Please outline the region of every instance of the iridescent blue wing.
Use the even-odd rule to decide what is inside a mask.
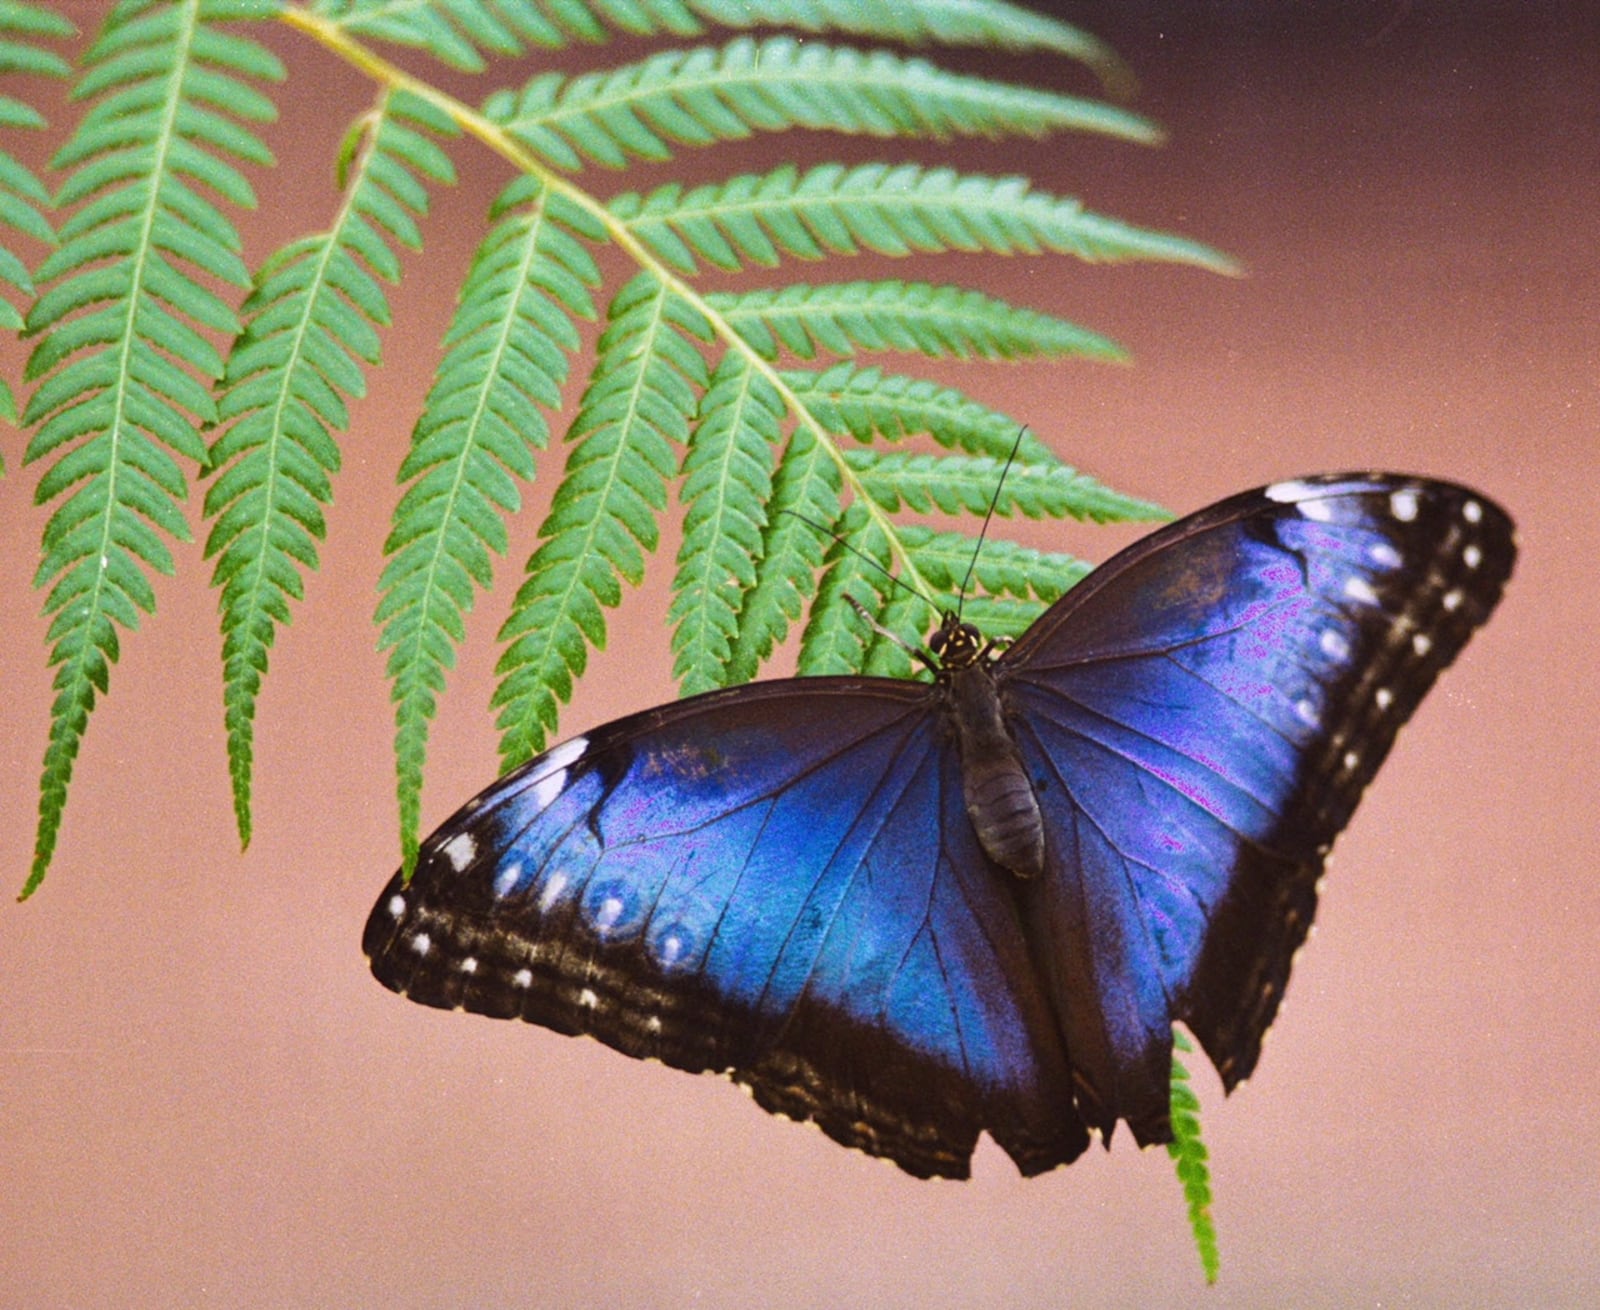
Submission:
[[[965,1176],[978,1133],[986,1129],[1028,1174],[1074,1159],[1089,1139],[1076,1113],[1057,1024],[1032,964],[1010,877],[983,857],[963,809],[958,767],[926,682],[814,678],[754,684],[657,708],[567,742],[491,786],[428,839],[409,887],[392,880],[368,921],[363,945],[380,982],[422,1003],[532,1021],[565,1033],[587,1033],[631,1056],[652,1056],[680,1069],[728,1071],[768,1110],[815,1121],[835,1140],[889,1158],[915,1175]]]
[[[1514,560],[1512,525],[1498,506],[1457,485],[1387,475],[1347,475],[1284,483],[1235,497],[1167,527],[1115,557],[1051,609],[998,662],[996,681],[1045,820],[1046,874],[1025,887],[1023,917],[1047,991],[1058,1009],[1081,1117],[1107,1134],[1121,1117],[1141,1142],[1167,1140],[1171,1022],[1182,1019],[1199,1038],[1229,1089],[1251,1072],[1313,915],[1323,860],[1406,719],[1497,602]]]

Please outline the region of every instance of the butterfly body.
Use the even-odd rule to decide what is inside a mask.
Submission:
[[[1024,878],[1038,875],[1044,868],[1043,825],[1037,799],[1003,707],[990,659],[993,648],[982,643],[975,629],[959,622],[954,612],[947,612],[940,628],[930,641],[930,649],[943,661],[936,666],[935,681],[942,694],[940,711],[947,737],[954,742],[961,765],[962,790],[966,811],[985,853],[998,865]]]
[[[731,1072],[767,1110],[817,1122],[830,1136],[923,1175],[965,1176],[978,1133],[988,1131],[1028,1175],[1068,1162],[1122,1119],[1141,1143],[1167,1140],[1172,1022],[1189,1025],[1231,1088],[1251,1071],[1312,918],[1324,856],[1407,716],[1496,602],[1514,557],[1509,519],[1486,499],[1453,485],[1381,474],[1282,482],[1166,526],[1105,564],[999,653],[950,618],[935,636],[932,682],[861,677],[782,679],[708,694],[636,714],[564,743],[495,783],[427,839],[410,885],[396,876],[374,909],[362,943],[381,982],[425,1004],[527,1020],[685,1069]]]

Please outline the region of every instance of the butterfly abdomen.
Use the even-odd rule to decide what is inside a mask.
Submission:
[[[1007,726],[990,666],[982,660],[944,672],[949,695],[947,712],[959,749],[965,808],[984,851],[999,865],[1022,877],[1035,877],[1044,870],[1043,826],[1038,803],[1015,741]]]

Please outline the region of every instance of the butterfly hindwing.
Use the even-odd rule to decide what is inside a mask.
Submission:
[[[730,1071],[767,1109],[816,1122],[839,1141],[890,1157],[913,1174],[964,1176],[979,1131],[988,1130],[1030,1174],[1074,1158],[1088,1141],[1073,1109],[1065,1056],[1031,964],[1008,877],[984,860],[961,806],[959,772],[928,703],[933,687],[888,679],[801,679],[712,694],[638,715],[558,747],[492,787],[426,841],[410,886],[393,881],[370,919],[364,946],[381,981],[423,1003],[529,1020],[684,1069]]]

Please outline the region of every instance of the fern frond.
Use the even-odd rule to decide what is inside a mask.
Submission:
[[[1212,1197],[1207,1150],[1200,1136],[1199,1102],[1190,1084],[1188,1070],[1174,1057],[1172,1064],[1170,1117],[1174,1136],[1166,1148],[1176,1163],[1176,1171],[1184,1189],[1191,1229],[1207,1283],[1216,1283],[1220,1268],[1220,1257],[1216,1227],[1211,1213]],[[1174,1043],[1177,1050],[1188,1052],[1194,1049],[1184,1034],[1174,1029]]]
[[[0,0],[0,76],[11,73],[67,77],[71,67],[58,55],[26,38],[70,36],[75,30],[70,22],[43,6],[11,0]],[[38,176],[7,151],[0,148],[0,223],[42,244],[54,247],[56,235],[44,211],[51,206],[50,196]],[[34,294],[34,285],[26,264],[7,244],[0,244],[0,288],[16,293],[21,305],[0,294],[0,331],[14,331],[24,326],[24,309]],[[13,96],[0,94],[0,129],[40,130],[47,124],[34,107]],[[17,400],[8,380],[0,379],[0,419],[13,423],[18,419]],[[4,472],[4,461],[0,458],[0,473]]]
[[[724,685],[745,593],[754,587],[768,500],[772,491],[772,468],[784,407],[781,397],[744,356],[729,351],[712,376],[682,468],[682,499],[686,513],[669,620],[673,625],[674,675],[684,696]]]
[[[881,623],[894,585],[889,572],[892,563],[888,543],[881,528],[871,521],[858,504],[852,506],[838,519],[836,535],[825,556],[826,565],[801,640],[798,668],[802,675],[860,673],[865,667],[874,635],[854,607],[859,605]]]
[[[815,594],[831,533],[841,514],[839,466],[828,449],[803,424],[795,428],[772,481],[771,508],[755,558],[755,582],[743,597],[736,634],[722,680],[728,686],[750,680],[805,610],[806,602]]]
[[[574,42],[601,43],[618,31],[634,35],[670,34],[689,36],[703,32],[703,26],[680,0],[546,0],[542,5],[529,0],[319,0],[312,10],[350,34],[425,50],[444,64],[473,73],[485,68],[484,55],[513,56],[530,48],[562,48]]]
[[[386,92],[364,123],[365,147],[344,179],[345,197],[328,231],[291,242],[265,261],[243,310],[247,322],[229,357],[217,419],[226,426],[209,451],[209,467],[217,475],[205,499],[204,514],[214,521],[204,551],[214,564],[223,639],[225,722],[236,819],[242,845],[249,844],[254,724],[258,695],[278,625],[289,622],[289,601],[302,598],[304,570],[314,569],[340,455],[333,434],[349,426],[345,397],[365,394],[362,363],[377,364],[381,352],[376,327],[389,323],[389,307],[379,280],[397,281],[400,267],[388,240],[417,250],[422,242],[412,215],[426,212],[427,194],[421,179],[449,183],[454,177],[449,160],[425,133],[452,133],[450,121],[409,93]]]
[[[795,127],[884,137],[1043,136],[1066,130],[1091,131],[1135,141],[1152,141],[1157,135],[1149,121],[1119,108],[1071,96],[948,72],[924,60],[878,50],[867,52],[786,37],[757,40],[741,37],[724,46],[665,51],[633,65],[571,77],[552,72],[535,77],[519,93],[497,92],[484,103],[484,114],[553,168],[579,169],[585,160],[618,169],[635,160],[662,161],[672,157],[675,146],[702,146]]]
[[[979,541],[976,535],[936,530],[913,524],[900,527],[906,546],[926,582],[946,596],[953,609],[959,600],[964,614],[978,596],[961,594],[968,580],[990,598],[1011,597],[1031,603],[1033,617],[1088,575],[1093,566],[1071,555],[1043,551],[991,536]]]
[[[1029,518],[1051,517],[1108,522],[1161,520],[1168,515],[1151,503],[1117,493],[1052,457],[1036,463],[1023,459],[935,455],[900,451],[850,450],[843,455],[862,489],[885,510],[898,511],[902,503],[917,511],[983,515],[992,506],[1002,516],[1018,512]]]
[[[915,45],[931,42],[983,45],[1002,49],[1047,51],[1075,59],[1097,72],[1107,89],[1123,95],[1133,87],[1131,73],[1110,48],[1082,30],[1029,9],[993,0],[860,0],[844,5],[831,0],[583,0],[583,4],[552,0],[540,7],[529,0],[319,0],[313,10],[351,33],[424,49],[442,62],[470,72],[484,68],[482,54],[515,55],[529,46],[559,48],[576,41],[605,42],[612,30],[640,36],[664,33],[690,37],[706,30],[702,19],[727,28],[782,27],[814,33],[832,31]]]
[[[118,651],[116,627],[136,627],[139,610],[153,611],[154,592],[144,570],[171,573],[174,561],[162,536],[186,541],[189,535],[179,504],[188,492],[178,457],[201,466],[207,451],[194,426],[217,417],[208,383],[222,372],[222,360],[200,328],[232,335],[238,328],[233,309],[198,277],[242,288],[249,280],[233,223],[193,187],[197,182],[241,207],[255,204],[249,182],[227,159],[265,163],[271,155],[243,120],[268,116],[271,104],[243,80],[281,78],[280,62],[258,44],[210,25],[239,15],[239,4],[186,0],[182,4],[119,4],[88,53],[74,94],[95,100],[54,163],[74,167],[57,200],[82,205],[59,229],[60,246],[38,269],[39,280],[54,283],[31,307],[27,331],[43,335],[28,363],[28,376],[45,378],[28,402],[26,421],[40,424],[26,452],[29,463],[54,455],[35,492],[39,503],[63,497],[46,527],[36,584],[54,583],[45,603],[57,693],[43,768],[34,864],[22,896],[37,888],[53,853],[75,758],[96,696],[105,692]]]
[[[748,174],[686,190],[674,182],[645,195],[626,193],[608,203],[611,214],[664,261],[686,274],[696,272],[699,260],[732,272],[748,265],[775,267],[784,255],[810,260],[869,251],[889,256],[954,251],[1033,255],[1048,250],[1100,262],[1141,259],[1186,263],[1225,273],[1236,271],[1232,262],[1215,250],[1186,238],[1140,228],[1084,209],[1081,202],[1032,190],[1026,178],[984,176],[910,164],[869,163],[852,167],[829,162],[802,173],[788,163],[764,175]]]
[[[404,866],[415,860],[423,767],[430,723],[477,589],[491,585],[493,555],[507,551],[505,519],[522,505],[516,480],[531,481],[535,473],[533,451],[547,446],[550,432],[543,410],[558,410],[571,355],[581,343],[571,320],[597,317],[590,289],[600,284],[600,273],[583,242],[603,240],[604,232],[577,208],[530,177],[509,185],[493,209],[500,218],[475,253],[446,342],[446,350],[398,476],[409,485],[394,512],[376,621],[384,625],[379,648],[390,651],[387,668],[395,710],[397,782]]]
[[[653,550],[659,537],[658,518],[667,504],[667,485],[679,466],[675,448],[686,441],[691,420],[708,379],[704,360],[691,339],[710,340],[710,325],[654,275],[641,272],[620,290],[609,309],[609,325],[600,338],[594,372],[567,438],[575,444],[521,587],[499,637],[507,644],[497,667],[503,677],[492,702],[499,707],[503,762],[508,767],[540,751],[557,718],[558,700],[570,699],[571,679],[586,666],[588,644],[604,647],[604,610],[621,602],[620,579],[637,585],[643,576],[643,550]]]
[[[1000,457],[1008,457],[1015,448],[1018,458],[1038,463],[1056,458],[1032,433],[1024,433],[1019,445],[1018,434],[1023,426],[1018,419],[988,407],[957,390],[923,378],[885,373],[876,366],[861,366],[847,359],[820,371],[786,370],[780,376],[798,402],[830,432],[849,436],[866,445],[878,438],[894,443],[918,435],[929,435],[942,446]]]
[[[907,350],[930,355],[1012,360],[1029,357],[1086,357],[1113,360],[1125,358],[1122,349],[1105,337],[1060,318],[1010,304],[964,287],[890,280],[790,286],[745,292],[716,292],[705,299],[762,358],[776,359],[782,347],[807,360],[821,350],[845,356],[860,350]]]

